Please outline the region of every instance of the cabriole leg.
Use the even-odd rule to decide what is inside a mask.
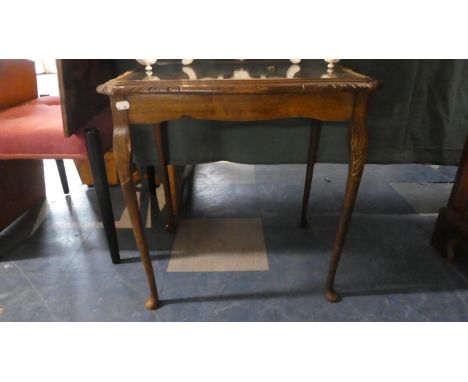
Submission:
[[[113,110],[114,116],[114,131],[113,140],[114,154],[116,165],[126,204],[131,221],[134,234],[146,275],[150,291],[150,295],[147,300],[145,306],[148,309],[156,309],[158,304],[158,296],[155,278],[152,264],[144,231],[135,189],[131,175],[130,167],[131,145],[126,112]]]
[[[368,97],[368,93],[358,93],[356,96],[356,101],[353,120],[351,124],[349,133],[350,151],[350,160],[346,188],[343,207],[337,232],[326,284],[326,297],[329,302],[337,302],[340,298],[334,289],[334,285],[335,277],[347,233],[349,224],[360,183],[367,155],[368,144],[367,121]]]

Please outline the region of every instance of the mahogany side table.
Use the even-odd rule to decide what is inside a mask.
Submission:
[[[312,122],[302,213],[302,225],[306,224],[306,213],[321,122],[350,121],[349,132],[350,159],[343,208],[339,223],[327,278],[325,296],[331,302],[339,301],[339,297],[334,288],[334,280],[365,163],[368,145],[367,119],[370,94],[379,87],[379,82],[339,65],[327,71],[327,64],[320,60],[303,60],[300,65],[293,65],[287,60],[195,60],[191,66],[184,66],[179,62],[157,62],[150,73],[141,68],[130,71],[99,86],[96,91],[109,96],[114,121],[114,154],[122,189],[131,220],[136,241],[149,284],[150,294],[145,305],[149,309],[157,309],[158,297],[156,282],[130,171],[131,155],[130,124],[153,124],[155,131],[155,142],[160,162],[159,169],[164,188],[169,215],[168,228],[173,226],[173,216],[167,172],[167,156],[164,143],[165,121],[181,118],[228,121],[249,121],[299,117],[310,118]]]

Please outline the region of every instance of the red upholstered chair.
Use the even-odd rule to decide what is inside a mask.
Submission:
[[[111,202],[103,156],[103,152],[107,151],[112,145],[112,118],[109,110],[104,110],[86,123],[70,137],[66,138],[64,133],[61,102],[60,97],[49,96],[37,98],[36,76],[34,62],[27,60],[0,60],[0,160],[25,159],[55,159],[65,194],[69,192],[63,163],[63,159],[85,159],[89,160],[99,207],[113,263],[118,263],[120,259]]]

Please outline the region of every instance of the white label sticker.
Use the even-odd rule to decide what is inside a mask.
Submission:
[[[130,107],[130,105],[128,101],[118,101],[120,102],[116,102],[116,106],[117,110],[128,110]]]

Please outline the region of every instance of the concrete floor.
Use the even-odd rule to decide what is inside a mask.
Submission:
[[[142,307],[147,294],[147,285],[119,188],[113,187],[112,194],[123,263],[115,266],[110,261],[93,191],[80,184],[72,162],[66,164],[72,192],[69,197],[63,195],[53,161],[45,161],[48,199],[0,235],[0,320],[7,321],[455,321],[468,319],[468,258],[460,251],[452,265],[441,258],[429,244],[438,209],[446,203],[457,168],[418,165],[366,166],[361,188],[336,281],[336,287],[344,298],[339,304],[330,304],[323,297],[324,284],[343,196],[346,165],[318,165],[314,176],[310,206],[310,228],[303,230],[298,227],[305,166],[297,165],[271,166],[250,166],[221,163],[198,166],[195,173],[192,192],[185,205],[179,230],[172,235],[163,231],[160,214],[147,212],[149,203],[147,189],[142,186],[141,203],[146,221],[155,223],[147,230],[162,306],[156,311],[147,311]]]

